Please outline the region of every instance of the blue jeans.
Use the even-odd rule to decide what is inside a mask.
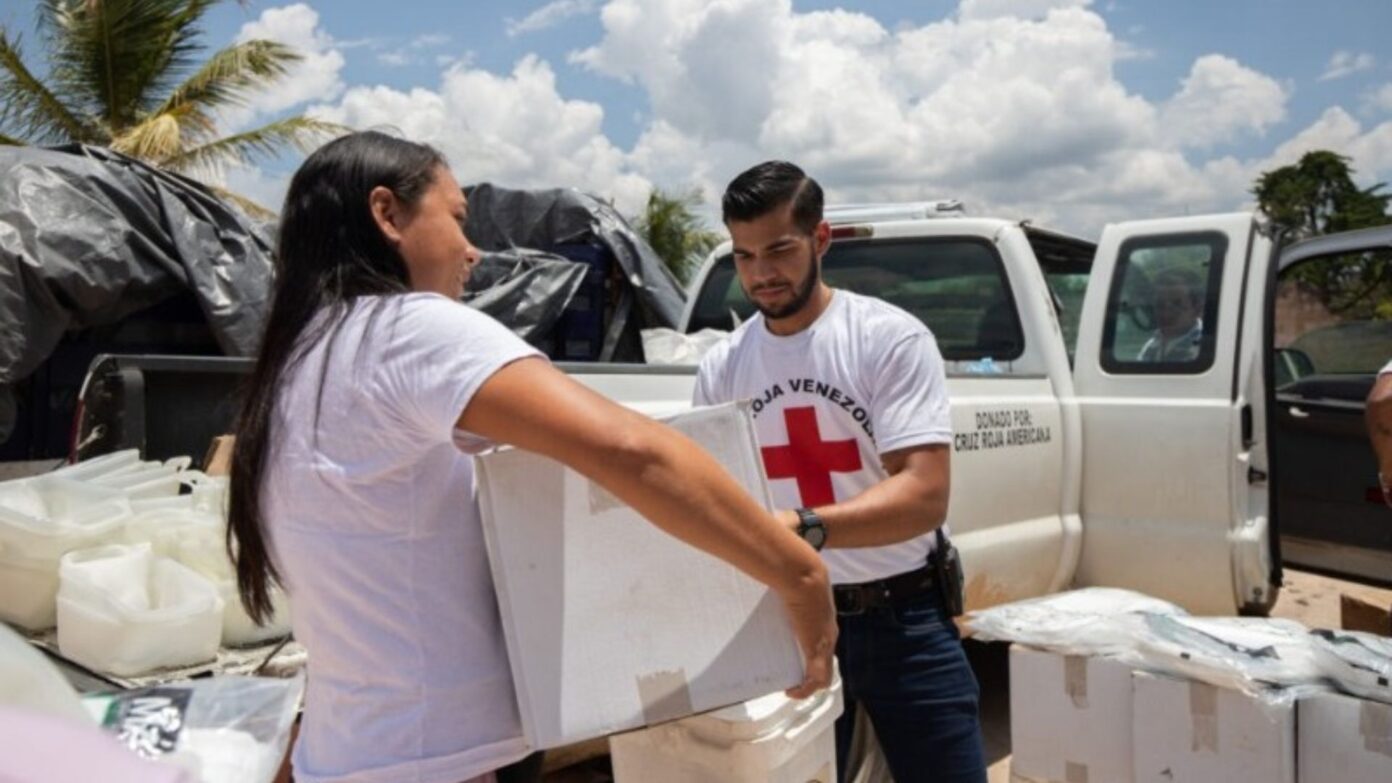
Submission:
[[[835,726],[840,780],[845,781],[845,765],[857,706],[865,707],[896,783],[986,783],[986,773],[978,710],[979,689],[954,623],[947,615],[936,592],[902,604],[838,617],[840,633],[837,650],[846,710]]]

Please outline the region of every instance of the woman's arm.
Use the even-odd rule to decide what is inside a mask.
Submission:
[[[817,553],[755,502],[706,451],[676,431],[618,405],[579,384],[540,359],[523,359],[502,368],[481,386],[459,418],[459,427],[491,439],[551,457],[597,482],[669,534],[726,561],[775,590],[786,604],[806,662],[806,680],[788,694],[801,699],[830,683],[832,658],[837,633],[826,569]]]

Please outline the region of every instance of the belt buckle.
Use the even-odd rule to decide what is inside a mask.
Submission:
[[[845,616],[855,616],[864,614],[867,609],[864,591],[860,589],[848,589],[840,592],[838,596],[840,600],[835,600],[837,614]]]

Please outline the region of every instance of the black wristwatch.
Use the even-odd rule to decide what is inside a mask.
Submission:
[[[796,510],[800,521],[796,530],[798,535],[806,541],[818,551],[822,550],[826,542],[827,536],[827,530],[823,521],[815,511],[805,508]]]

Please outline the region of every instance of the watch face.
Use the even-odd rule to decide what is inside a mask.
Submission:
[[[821,525],[807,526],[803,534],[804,539],[816,549],[819,550],[823,547],[826,539],[826,528]]]

